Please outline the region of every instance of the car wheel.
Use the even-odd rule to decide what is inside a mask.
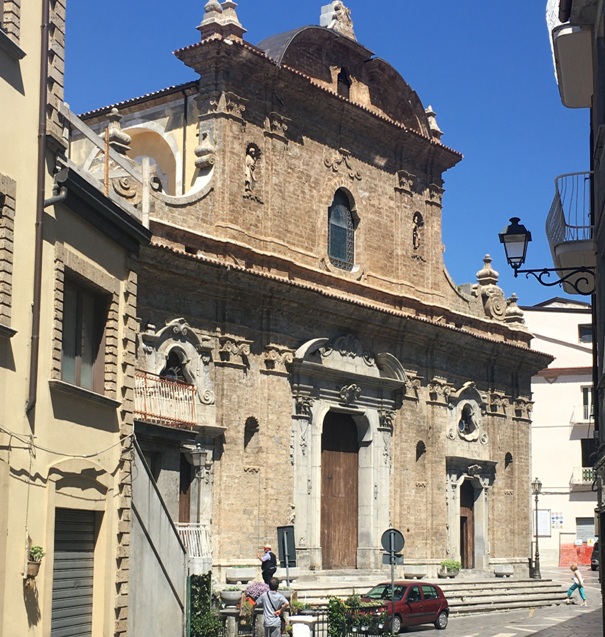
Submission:
[[[442,630],[446,628],[448,623],[448,616],[447,612],[443,611],[438,615],[437,619],[434,624],[436,628]]]
[[[401,619],[398,615],[395,615],[393,619],[392,624],[391,630],[392,634],[399,634],[401,631],[402,624]]]

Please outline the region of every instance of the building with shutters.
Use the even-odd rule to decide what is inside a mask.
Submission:
[[[444,143],[435,116],[395,69],[356,40],[349,9],[338,0],[321,8],[320,25],[303,27],[253,45],[247,41],[233,1],[207,1],[197,42],[175,53],[200,76],[194,81],[82,115],[91,130],[124,137],[123,152],[141,164],[142,181],[113,179],[113,192],[137,205],[149,199],[150,245],[141,248],[138,284],[138,335],[136,359],[135,434],[167,507],[189,542],[190,556],[211,561],[214,572],[223,579],[229,566],[258,564],[256,553],[265,542],[276,544],[278,526],[294,525],[297,565],[304,570],[377,569],[382,563],[381,534],[391,526],[406,535],[405,563],[424,567],[433,578],[442,559],[460,559],[464,568],[488,572],[503,563],[526,575],[530,548],[530,472],[531,378],[552,359],[529,348],[531,339],[515,297],[506,298],[489,257],[477,254],[477,281],[459,286],[444,267],[441,228],[444,176],[462,157]],[[77,131],[72,131],[70,147],[75,160],[95,174],[102,168]]]
[[[63,90],[64,5],[46,0],[1,0],[0,13],[0,285],[0,635],[126,635],[128,627],[134,371],[136,323],[136,254],[149,237],[139,211],[103,193],[102,185],[70,162],[63,130],[68,112],[62,105]],[[30,547],[41,546],[45,554],[38,566],[28,564]]]
[[[590,303],[562,298],[554,298],[534,306],[523,308],[526,325],[534,336],[533,347],[553,355],[554,361],[532,379],[534,407],[532,421],[532,477],[539,477],[542,482],[542,492],[539,499],[539,550],[542,564],[554,566],[589,565],[596,534],[595,521],[596,496],[594,463],[598,447],[595,437],[592,391],[592,317]]]

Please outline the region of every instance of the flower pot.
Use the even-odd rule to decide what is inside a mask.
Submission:
[[[246,567],[238,568],[234,567],[230,567],[226,569],[226,581],[230,583],[235,583],[242,584],[247,583],[253,580],[256,576],[257,571],[256,567]]]
[[[459,573],[459,569],[449,569],[441,568],[438,572],[438,577],[441,578],[455,578]]]
[[[405,579],[422,579],[427,576],[428,570],[427,566],[419,565],[410,565],[404,567],[404,575]]]
[[[238,606],[239,602],[242,597],[242,591],[221,591],[220,594],[221,598],[221,602],[227,606]]]
[[[38,574],[40,569],[41,564],[40,562],[28,561],[27,570],[27,577],[29,578],[33,578],[37,577]]]

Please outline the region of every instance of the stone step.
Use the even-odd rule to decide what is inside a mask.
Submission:
[[[494,578],[486,579],[439,579],[436,583],[443,589],[451,608],[451,613],[458,615],[518,609],[540,606],[545,606],[564,603],[565,597],[565,588],[549,580]],[[363,579],[355,578],[349,571],[348,573],[324,575],[323,578],[312,581],[298,580],[292,584],[292,588],[297,591],[298,600],[314,606],[325,606],[330,596],[345,598],[355,594],[361,595],[378,582],[385,581],[384,573],[364,574]]]

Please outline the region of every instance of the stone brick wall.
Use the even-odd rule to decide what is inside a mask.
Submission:
[[[13,272],[14,234],[14,228],[16,205],[16,182],[4,175],[0,175],[0,324],[11,327],[12,288]]]
[[[20,37],[21,2],[21,0],[0,0],[0,27],[6,33],[11,36],[14,41],[18,44]]]

